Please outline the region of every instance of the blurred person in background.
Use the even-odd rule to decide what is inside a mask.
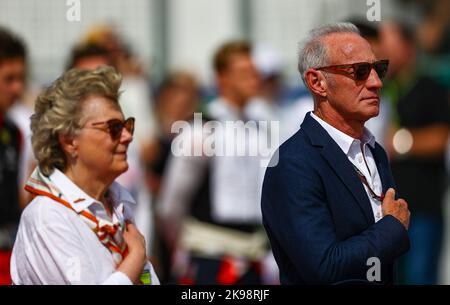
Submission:
[[[418,26],[417,31],[417,39],[421,50],[425,50],[421,54],[420,61],[429,68],[427,73],[441,83],[450,91],[450,1],[446,0],[435,0],[433,1],[426,1],[421,2],[424,19]],[[450,160],[450,156],[448,156],[448,160]]]
[[[92,71],[73,69],[64,74],[38,96],[31,122],[33,151],[37,160],[38,166],[28,180],[26,188],[35,197],[23,212],[11,260],[11,276],[14,284],[159,284],[158,279],[146,255],[145,240],[134,224],[133,213],[134,200],[126,190],[114,180],[128,169],[127,150],[133,138],[134,118],[125,119],[118,101],[121,77],[112,67],[102,67]]]
[[[450,118],[449,97],[448,91],[431,78],[424,75],[417,61],[418,51],[416,44],[413,28],[405,24],[392,22],[387,22],[382,25],[382,38],[390,63],[389,74],[383,92],[392,103],[393,115],[392,125],[387,144],[387,149],[390,156],[393,174],[397,185],[399,194],[407,198],[412,212],[409,233],[411,241],[411,249],[401,262],[400,274],[402,282],[408,284],[437,284],[438,263],[440,258],[443,227],[443,198],[446,184],[445,153],[449,131]]]
[[[31,200],[30,194],[23,189],[28,178],[36,166],[31,144],[30,116],[33,114],[34,102],[42,89],[38,84],[27,84],[25,90],[22,96],[9,110],[7,115],[17,125],[21,132],[23,139],[23,145],[21,153],[20,162],[19,185],[19,189],[21,193],[21,205],[23,209]]]
[[[7,285],[11,284],[10,270],[10,264],[11,252],[16,235],[20,217],[21,203],[19,187],[20,167],[20,159],[24,143],[24,139],[18,127],[7,115],[8,111],[15,102],[21,98],[25,87],[26,71],[26,49],[24,43],[16,36],[7,29],[0,27],[0,285]]]
[[[99,45],[95,44],[82,43],[75,46],[72,49],[67,63],[66,70],[69,70],[73,68],[90,70],[94,70],[101,66],[113,66],[113,62],[110,55],[109,51],[105,48]]]
[[[165,171],[167,161],[171,153],[171,143],[177,134],[171,131],[172,125],[177,121],[191,121],[194,116],[194,112],[198,109],[200,100],[200,90],[198,82],[194,75],[188,72],[178,71],[170,74],[162,83],[158,88],[155,99],[155,114],[157,123],[156,152],[154,159],[147,162],[148,170],[147,174],[149,187],[153,194],[158,195],[159,193],[161,181]]]
[[[424,18],[422,22],[418,25],[417,34],[417,41],[421,49],[428,53],[435,55],[439,54],[444,55],[449,52],[450,48],[450,1],[446,0],[433,0],[431,1],[419,1],[418,3]]]
[[[157,121],[157,137],[154,144],[156,153],[153,160],[147,160],[146,169],[146,178],[147,184],[153,196],[153,202],[157,203],[162,180],[166,172],[168,160],[171,154],[171,145],[176,133],[171,132],[172,124],[177,121],[191,121],[194,115],[194,111],[198,108],[200,99],[199,94],[199,86],[197,80],[194,75],[189,72],[180,71],[170,73],[167,77],[157,89],[155,99],[155,113]],[[158,262],[154,265],[158,272],[161,282],[165,283],[170,281],[171,263],[171,254],[163,236],[163,232],[160,232],[161,226],[156,226],[156,230],[154,246],[155,256]]]
[[[281,108],[285,101],[283,98],[284,88],[282,80],[282,62],[281,55],[275,49],[263,44],[257,44],[252,50],[252,57],[255,64],[261,77],[261,84],[259,92],[256,98],[254,98],[246,105],[245,110],[246,114],[251,118],[255,120],[275,120],[279,121]]]
[[[427,66],[426,74],[431,77],[444,86],[445,86],[450,93],[450,1],[446,0],[435,0],[433,1],[424,1],[420,3],[422,12],[424,17],[423,22],[418,24],[417,33],[417,41],[419,45],[419,49],[425,51],[420,53],[419,61],[421,66]],[[443,216],[444,222],[443,247],[442,245],[441,263],[438,268],[439,276],[439,284],[450,284],[450,227],[449,223],[450,219],[450,186],[448,174],[450,171],[450,141],[448,141],[446,152],[447,184],[447,189],[444,201]]]
[[[131,76],[132,75],[139,77],[145,75],[145,71],[143,70],[143,66],[139,59],[132,53],[130,47],[126,45],[118,31],[118,30],[113,24],[99,24],[91,27],[84,36],[81,41],[82,44],[91,44],[99,46],[107,50],[110,56],[111,64],[123,75]]]
[[[194,128],[192,135],[181,133],[175,140],[185,139],[202,152],[200,156],[190,155],[173,156],[169,159],[165,176],[162,185],[157,208],[166,242],[173,254],[173,273],[177,283],[196,284],[258,284],[262,282],[261,272],[264,268],[261,263],[270,253],[265,235],[262,229],[259,204],[261,185],[260,161],[258,157],[221,155],[216,153],[211,155],[205,154],[203,136],[204,129],[198,133]],[[223,127],[222,131],[214,130],[214,144],[235,147],[252,144],[238,142],[235,138],[231,138],[225,122],[248,121],[243,110],[248,102],[259,93],[260,77],[251,57],[251,48],[248,43],[241,41],[232,41],[221,46],[214,55],[213,63],[219,96],[208,105],[208,115],[215,123]]]
[[[19,164],[19,192],[21,209],[22,207],[22,210],[31,199],[28,193],[24,189],[26,181],[36,165],[33,154],[31,144],[30,116],[33,112],[34,101],[41,90],[40,86],[28,83],[28,73],[29,67],[27,53],[23,59],[23,69],[21,79],[17,78],[15,87],[17,90],[16,100],[7,112],[7,116],[19,129],[22,136]],[[26,47],[22,41],[21,49],[26,51]],[[20,50],[17,55],[19,57],[24,56]],[[22,85],[18,86],[19,81]]]

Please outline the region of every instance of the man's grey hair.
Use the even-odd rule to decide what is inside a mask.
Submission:
[[[298,56],[298,70],[304,83],[306,86],[305,77],[305,72],[309,69],[329,65],[329,60],[326,47],[323,42],[323,37],[336,33],[352,33],[360,35],[360,32],[354,24],[347,22],[339,22],[341,23],[328,24],[311,30],[306,38],[300,44]]]

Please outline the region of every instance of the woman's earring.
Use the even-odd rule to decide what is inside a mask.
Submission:
[[[77,156],[77,152],[74,152],[71,154],[72,158],[76,158]]]

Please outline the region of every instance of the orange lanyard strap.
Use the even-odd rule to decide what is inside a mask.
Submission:
[[[100,227],[98,219],[93,215],[84,210],[79,213],[77,213],[69,203],[61,198],[54,195],[48,192],[43,191],[35,188],[27,184],[24,188],[29,192],[37,196],[45,196],[63,205],[73,211],[78,215],[82,216],[95,224],[95,227],[91,229],[95,232],[99,239],[113,254],[119,255],[121,256],[114,259],[120,262],[126,252],[126,248],[122,251],[117,245],[114,241],[114,236],[117,232],[118,228],[118,225],[111,226],[107,225]],[[106,238],[109,237],[109,240]]]

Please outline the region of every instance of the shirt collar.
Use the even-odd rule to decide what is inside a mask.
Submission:
[[[317,116],[311,111],[311,117],[315,119],[327,132],[330,136],[338,145],[341,149],[347,156],[351,147],[355,141],[360,141],[363,145],[368,144],[373,148],[375,147],[375,138],[371,132],[364,126],[363,132],[362,139],[356,139],[344,133],[326,122]]]
[[[101,204],[100,202],[94,199],[88,195],[63,173],[59,169],[54,169],[53,173],[51,174],[49,178],[56,186],[60,190],[62,194],[68,201],[72,206],[73,209],[78,213],[95,203]],[[108,190],[110,193],[112,199],[111,201],[114,207],[115,207],[121,203],[135,204],[135,202],[131,195],[121,186],[117,182],[113,182]]]

